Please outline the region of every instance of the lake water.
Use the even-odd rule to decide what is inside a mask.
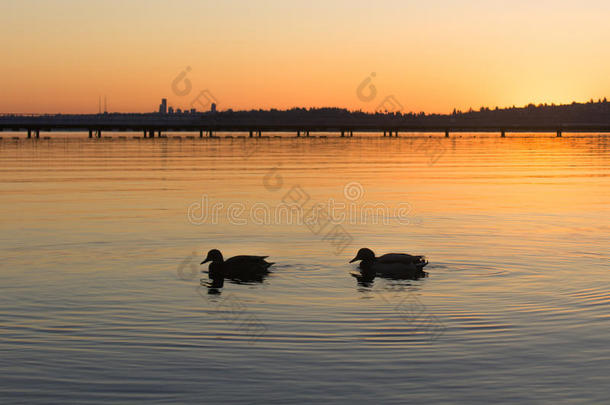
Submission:
[[[51,140],[14,140],[4,132],[0,145],[0,250],[0,399],[1,403],[282,403],[397,403],[606,402],[609,394],[610,356],[610,138],[599,136],[508,135],[504,140],[496,134],[386,138],[356,134],[354,138],[291,138],[153,139],[86,139],[84,134],[53,134]],[[226,283],[217,291],[200,284],[203,255],[213,247],[228,255],[267,254],[276,265],[263,283]],[[416,280],[377,279],[362,286],[350,274],[356,267],[347,263],[361,246],[379,253],[406,252],[427,255],[429,277]],[[335,220],[302,221],[298,214],[319,202]],[[288,201],[300,207],[296,212],[285,210]]]

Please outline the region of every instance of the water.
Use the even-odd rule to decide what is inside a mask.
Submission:
[[[36,141],[4,139],[0,142],[1,181],[0,346],[0,398],[3,403],[307,403],[328,402],[337,403],[548,402],[603,402],[608,396],[610,310],[609,241],[610,221],[610,143],[607,137],[493,136],[463,134],[451,139],[420,137],[391,139],[365,136],[348,139],[170,139],[82,139],[83,135],[53,134],[53,139]],[[267,254],[277,265],[263,283],[226,283],[219,292],[200,285],[199,263],[209,248],[220,248],[224,254]],[[355,268],[347,263],[363,245],[381,253],[400,250],[429,256],[429,277],[417,280],[377,280],[362,286],[349,274]],[[289,198],[298,201],[333,203],[343,228],[306,226],[277,208]],[[344,240],[330,230],[346,232]],[[209,210],[223,203],[214,216]]]

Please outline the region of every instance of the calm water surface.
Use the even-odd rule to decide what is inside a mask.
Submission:
[[[335,138],[189,139],[89,139],[67,134],[46,141],[14,140],[5,134],[0,143],[0,252],[0,399],[2,403],[350,403],[553,402],[607,402],[610,370],[610,139],[596,136],[555,138],[550,136],[510,137],[464,135],[450,139],[424,137],[389,139],[374,137]],[[349,274],[355,268],[347,263],[363,245],[381,253],[400,250],[429,256],[429,277],[414,281],[377,279],[364,286]],[[202,255],[213,247],[226,254],[266,254],[278,265],[262,283],[227,283],[218,291],[200,285]],[[277,208],[286,200],[335,204],[337,223],[306,225]]]

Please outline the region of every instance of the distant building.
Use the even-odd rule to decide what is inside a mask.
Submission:
[[[191,108],[190,113],[192,114],[194,114],[198,111],[194,108]]]
[[[174,112],[174,108],[170,106],[168,109],[168,114],[173,114]]]
[[[211,105],[211,109],[210,111],[214,113],[218,111],[217,110],[216,103],[212,103]]]
[[[159,114],[163,114],[163,115],[167,114],[167,99],[165,98],[163,98],[160,105],[159,106]]]
[[[177,114],[182,114],[182,110],[179,108],[177,108],[176,111]]]

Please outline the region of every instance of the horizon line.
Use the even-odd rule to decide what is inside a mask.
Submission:
[[[581,101],[573,101],[569,103],[560,104],[550,103],[535,103],[531,102],[521,106],[496,106],[492,107],[486,106],[481,106],[476,109],[471,106],[468,110],[461,110],[455,107],[452,112],[447,113],[418,111],[413,111],[403,112],[402,109],[395,111],[365,111],[361,109],[351,109],[344,107],[333,106],[317,107],[309,107],[297,106],[281,109],[273,107],[266,109],[257,108],[234,110],[230,108],[222,110],[218,109],[216,113],[226,112],[230,111],[235,112],[272,111],[285,112],[298,109],[310,110],[333,109],[345,110],[351,113],[382,114],[393,114],[399,112],[403,115],[424,113],[426,115],[452,115],[456,113],[460,114],[485,111],[497,111],[528,108],[532,106],[537,107],[559,107],[575,105],[598,104],[608,103],[607,97],[596,99],[592,98],[585,102]],[[46,113],[21,112],[0,112],[0,116],[23,115],[39,116],[50,115],[92,115],[125,114],[159,114],[158,111],[106,111],[102,112],[82,113],[44,112]],[[206,113],[211,110],[201,111],[197,110],[196,113]],[[186,110],[179,109],[183,112],[190,113],[190,110]]]

